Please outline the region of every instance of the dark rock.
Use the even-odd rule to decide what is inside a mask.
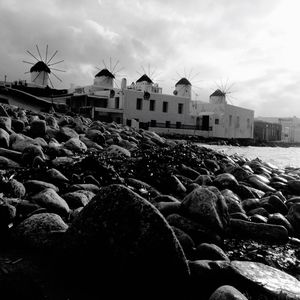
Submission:
[[[47,170],[45,176],[48,182],[53,183],[55,185],[59,185],[63,183],[69,182],[69,179],[61,173],[61,172],[54,168],[51,168]]]
[[[13,240],[19,245],[30,248],[38,249],[49,250],[61,242],[58,238],[61,235],[57,233],[62,233],[67,230],[68,226],[62,219],[59,215],[52,213],[43,213],[39,214],[35,214],[25,220],[13,228],[12,235]]]
[[[0,128],[4,129],[6,131],[10,134],[12,132],[11,129],[12,119],[9,117],[0,116]]]
[[[128,185],[134,187],[136,192],[141,195],[145,197],[147,197],[146,193],[147,194],[151,197],[156,197],[160,195],[160,194],[155,188],[148,184],[140,180],[133,178],[128,178],[124,180],[127,184]]]
[[[268,223],[271,224],[279,225],[283,226],[287,229],[290,236],[294,234],[294,230],[291,224],[287,219],[287,218],[280,213],[273,213],[275,214],[270,214],[268,218]]]
[[[10,179],[5,185],[5,189],[6,191],[8,196],[12,197],[21,198],[25,196],[26,192],[25,186],[20,182],[15,179]]]
[[[231,174],[227,173],[222,173],[224,174],[220,174],[214,179],[213,184],[214,185],[220,189],[220,190],[225,189],[235,189],[238,185],[238,183],[235,177]]]
[[[300,232],[300,203],[294,203],[290,208],[286,217],[289,222],[291,223],[295,231],[299,236]]]
[[[292,194],[296,195],[300,195],[300,180],[291,180],[289,181],[288,181],[287,185],[289,190],[290,190]]]
[[[157,203],[162,202],[176,202],[174,203],[181,202],[178,199],[170,195],[159,195],[152,200]]]
[[[34,138],[39,137],[44,137],[46,134],[46,122],[43,120],[35,120],[29,125],[31,125],[30,132],[30,136]]]
[[[246,300],[249,299],[238,290],[234,287],[229,285],[224,285],[215,290],[214,293],[210,296],[208,300]]]
[[[191,237],[186,233],[177,227],[171,226],[182,248],[187,258],[191,258],[194,254],[194,251],[195,245]]]
[[[200,175],[199,172],[198,172],[192,168],[185,165],[186,164],[181,164],[180,167],[180,171],[181,175],[185,176],[193,180],[194,180]]]
[[[96,194],[99,192],[100,189],[101,188],[93,184],[74,184],[69,187],[69,189],[72,193],[72,191],[84,190],[92,192]]]
[[[38,193],[44,190],[45,189],[50,188],[57,192],[59,191],[59,188],[52,184],[47,182],[36,180],[28,180],[24,182],[24,184],[26,188],[27,192],[31,193],[32,194]]]
[[[145,299],[153,299],[154,295],[168,296],[174,299],[181,299],[186,291],[185,284],[189,274],[189,269],[181,247],[172,230],[161,215],[151,204],[134,192],[122,185],[111,185],[101,189],[97,196],[86,206],[73,221],[68,230],[65,241],[65,260],[71,264],[66,267],[67,274],[71,277],[71,287],[78,299],[82,298],[91,299],[94,294],[99,291],[98,283],[100,279],[102,293],[109,292],[110,298],[121,297],[135,299],[140,299],[140,293],[136,288],[132,289],[132,282],[142,290],[146,289]],[[155,277],[155,285],[149,284]],[[77,274],[85,274],[85,277],[78,277]],[[93,276],[96,270],[97,276]],[[173,284],[171,290],[169,284]],[[80,289],[76,288],[79,284]]]
[[[56,193],[55,190],[51,189],[52,188],[48,188],[44,190],[43,190],[30,198],[36,203],[42,207],[44,207],[50,212],[57,213],[58,215],[65,216],[69,214],[70,210],[69,206],[68,205],[65,200]]]
[[[201,244],[196,247],[196,249],[194,259],[195,260],[222,260],[229,261],[229,259],[228,257],[222,249],[218,246],[214,244],[204,243]]]
[[[16,169],[21,167],[18,163],[13,160],[3,156],[0,156],[0,169]]]
[[[260,202],[259,199],[255,198],[251,198],[249,199],[243,200],[242,202],[242,206],[243,208],[246,212],[257,208],[260,206]]]
[[[248,221],[249,221],[249,217],[244,213],[238,212],[236,213],[234,213],[230,214],[230,218],[243,220]]]
[[[221,191],[221,193],[224,198],[227,205],[229,214],[230,214],[238,212],[246,214],[243,208],[240,200],[238,196],[231,191],[231,190],[226,189]]]
[[[212,181],[211,176],[207,175],[200,174],[194,181],[196,183],[200,185],[211,185],[212,183]]]
[[[280,213],[284,215],[286,215],[288,211],[288,209],[284,202],[277,196],[275,195],[271,195],[268,202],[275,208],[275,211]]]
[[[258,207],[258,208],[253,209],[249,211],[248,210],[248,214],[247,212],[248,216],[252,216],[256,214],[259,215],[266,217],[270,216],[269,215],[269,213],[266,209],[262,207]]]
[[[205,225],[205,226],[214,230],[218,233],[222,233],[227,227],[229,222],[229,218],[227,206],[225,201],[221,194],[217,195],[206,187],[201,187],[194,190],[183,199],[182,206],[189,216],[195,220],[195,221],[200,222]]]
[[[28,164],[32,165],[34,158],[38,156],[45,160],[45,156],[41,147],[36,145],[30,145],[26,147],[25,147],[22,153],[22,160],[24,164]]]
[[[241,239],[250,239],[257,240],[282,243],[286,243],[288,239],[288,232],[286,228],[282,226],[269,224],[249,222],[247,221],[235,219],[230,219],[230,234]]]
[[[77,138],[78,140],[79,136],[77,132],[76,134],[76,131],[71,128],[64,126],[62,127],[60,127],[59,135],[59,139],[63,142],[65,142],[72,138]]]
[[[4,227],[7,227],[13,221],[16,216],[16,208],[8,203],[3,201],[1,201],[0,204],[0,231],[2,231]]]
[[[0,128],[0,147],[7,148],[9,148],[9,135],[4,129]]]
[[[255,188],[264,192],[274,192],[277,191],[266,183],[262,181],[260,177],[257,176],[259,175],[254,174],[249,177],[248,180],[254,188]]]
[[[0,148],[0,156],[3,156],[16,162],[20,163],[22,160],[22,153],[20,152],[8,149]]]
[[[189,235],[193,240],[196,244],[206,242],[210,243],[221,244],[222,240],[220,236],[210,229],[194,221],[180,215],[176,214],[173,214],[168,216],[167,215],[166,219],[170,225],[180,229]]]
[[[71,209],[76,209],[82,206],[85,206],[90,200],[87,195],[86,195],[79,190],[80,191],[70,192],[63,195],[63,199],[65,200]]]
[[[258,223],[266,223],[268,222],[268,218],[262,215],[258,214],[253,214],[252,216],[251,214],[250,220],[251,222]]]
[[[181,210],[181,203],[179,202],[159,202],[153,205],[160,211],[163,216],[167,217],[168,215],[175,214],[180,214]]]
[[[87,150],[87,146],[78,138],[71,138],[65,142],[64,145],[65,148],[74,152],[86,152]]]

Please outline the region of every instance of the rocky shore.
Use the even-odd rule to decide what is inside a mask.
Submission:
[[[300,169],[292,168],[280,169],[257,159],[251,161],[237,155],[229,156],[189,142],[179,142],[161,137],[152,132],[130,128],[113,123],[105,123],[78,116],[29,112],[10,106],[0,106],[0,240],[0,295],[1,299],[164,299],[205,299],[209,300],[236,299],[300,299]]]

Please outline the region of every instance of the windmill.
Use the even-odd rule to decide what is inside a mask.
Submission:
[[[220,82],[220,83],[215,82],[215,84],[217,88],[210,96],[210,97],[214,96],[223,97],[226,104],[226,100],[229,101],[233,106],[233,101],[231,100],[236,100],[234,99],[236,98],[231,95],[236,91],[232,89],[235,84],[236,83],[230,83],[228,77],[224,83],[221,79]]]
[[[49,81],[52,87],[53,88],[54,88],[50,75],[53,75],[58,81],[62,82],[62,81],[54,72],[54,71],[61,72],[65,72],[65,71],[52,66],[57,65],[63,62],[65,60],[55,61],[57,62],[52,62],[54,58],[58,52],[58,50],[56,50],[48,59],[48,45],[46,45],[45,55],[44,59],[43,59],[39,49],[38,45],[36,45],[37,55],[35,55],[31,52],[28,50],[25,51],[37,61],[35,62],[23,61],[24,63],[32,65],[32,66],[29,71],[25,72],[25,74],[30,73],[31,75],[31,82],[39,86],[46,87],[48,86],[48,81]]]
[[[141,67],[141,72],[139,71],[135,71],[142,77],[136,81],[138,82],[141,78],[148,78],[150,79],[149,83],[155,84],[154,82],[158,82],[163,80],[156,79],[159,77],[160,73],[157,73],[157,69],[156,68],[152,69],[150,64],[148,64],[147,69],[143,65],[139,66]]]
[[[124,76],[124,75],[119,73],[124,69],[123,67],[119,67],[119,61],[118,59],[115,63],[110,56],[109,63],[109,64],[102,60],[103,66],[105,68],[100,68],[96,66],[96,69],[100,71],[95,75],[94,84],[97,85],[106,86],[110,88],[113,88],[114,84],[115,84],[117,88],[121,88],[117,81],[116,77]]]
[[[193,69],[193,67],[187,75],[187,73],[185,67],[184,70],[183,75],[182,75],[177,72],[176,72],[178,76],[180,79],[175,85],[175,89],[172,93],[177,96],[187,97],[191,99],[193,94],[196,99],[196,101],[199,95],[193,90],[196,89],[200,90],[201,88],[194,84],[199,82],[203,80],[195,80],[196,78],[200,73],[200,72],[197,73],[192,75]],[[177,79],[172,79],[175,80],[179,80]]]

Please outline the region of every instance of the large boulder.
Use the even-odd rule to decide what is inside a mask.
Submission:
[[[227,285],[220,286],[210,297],[208,300],[246,300],[249,299],[238,290],[235,287]]]
[[[87,299],[92,299],[91,295],[98,292],[104,293],[108,292],[111,298],[118,297],[136,299],[140,299],[142,295],[138,291],[143,291],[142,299],[165,298],[179,299],[185,296],[185,282],[189,274],[189,269],[185,257],[172,229],[156,208],[139,195],[122,185],[111,185],[103,188],[93,200],[85,206],[70,226],[66,234],[65,245],[65,259],[70,263],[66,268],[71,279],[72,289],[80,284],[80,291],[74,290],[75,294]],[[77,276],[82,273],[85,276]]]

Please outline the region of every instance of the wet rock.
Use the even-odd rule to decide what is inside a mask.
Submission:
[[[10,179],[5,185],[5,191],[6,191],[8,196],[12,197],[21,198],[25,196],[26,192],[25,186],[20,182],[15,179]]]
[[[294,230],[291,224],[287,219],[287,218],[280,213],[273,213],[275,214],[270,214],[268,218],[268,223],[271,224],[279,225],[283,226],[288,230],[289,236],[294,234]]]
[[[80,136],[79,139],[85,144],[88,149],[103,150],[103,147],[98,144],[99,143],[94,142],[86,137],[84,136]]]
[[[122,157],[122,156],[127,157],[131,157],[131,155],[130,151],[124,148],[117,145],[113,145],[109,146],[106,150],[107,152],[108,153],[113,156]]]
[[[63,142],[65,142],[72,138],[80,139],[79,138],[79,136],[77,132],[71,128],[70,127],[62,126],[64,127],[60,127],[59,135],[59,139]]]
[[[173,175],[171,175],[168,179],[167,177],[168,188],[169,192],[174,195],[180,197],[184,196],[186,192],[186,188],[183,184],[178,178],[177,176]]]
[[[69,167],[71,167],[73,165],[74,161],[75,160],[71,157],[65,157],[61,156],[63,157],[58,157],[52,160],[51,162],[54,168]]]
[[[185,164],[181,164],[180,167],[180,173],[185,176],[193,180],[194,180],[200,175],[199,172],[198,172],[190,167],[186,166]]]
[[[29,125],[31,125],[29,135],[34,138],[39,137],[44,137],[46,133],[46,122],[43,120],[35,120]]]
[[[266,183],[262,181],[261,177],[257,177],[259,176],[255,174],[256,175],[251,175],[248,179],[248,180],[255,188],[260,190],[264,192],[274,192],[277,191]]]
[[[269,215],[269,213],[265,208],[261,207],[259,207],[254,209],[253,209],[247,212],[249,213],[246,213],[250,216],[252,216],[256,214],[259,215],[266,217],[270,216]]]
[[[8,149],[0,148],[0,156],[3,156],[7,158],[15,161],[19,163],[22,161],[22,153],[20,152]]]
[[[3,156],[0,156],[0,168],[3,169],[16,169],[21,167],[19,163],[16,162],[11,159],[7,158]]]
[[[55,190],[51,189],[52,188],[48,188],[31,197],[32,201],[33,201],[42,207],[44,207],[50,212],[57,213],[58,215],[65,216],[69,214],[70,210],[70,209],[68,205],[65,200],[56,193]]]
[[[250,211],[259,207],[260,207],[260,203],[259,199],[255,198],[250,198],[252,199],[247,199],[242,201],[242,205],[243,209],[247,212],[248,211]]]
[[[155,203],[154,206],[160,211],[162,215],[166,217],[167,216],[173,214],[180,214],[181,210],[181,203],[179,202],[158,202],[160,203]]]
[[[238,290],[234,287],[229,285],[224,285],[220,287],[209,297],[209,299],[207,300],[246,300],[249,299]]]
[[[136,192],[141,195],[145,197],[147,196],[147,194],[151,197],[156,197],[160,195],[159,191],[158,191],[150,185],[140,180],[133,178],[129,178],[124,181],[128,184],[128,185],[133,187],[137,190]]]
[[[239,184],[236,188],[235,186],[235,190],[234,190],[237,195],[243,200],[253,198],[255,198],[255,194],[252,192],[250,188],[245,185],[241,184]]]
[[[218,196],[207,188],[203,187],[194,190],[183,199],[182,206],[189,216],[195,220],[195,221],[200,222],[206,226],[219,233],[222,233],[227,227],[229,222],[229,218],[227,206],[225,201],[222,195]]]
[[[2,233],[4,228],[8,228],[6,227],[13,221],[16,216],[16,208],[12,205],[6,202],[1,200],[0,205],[0,232]]]
[[[194,221],[182,216],[178,214],[172,214],[168,216],[167,215],[166,219],[170,225],[180,229],[189,235],[193,240],[196,244],[202,243],[204,242],[220,244],[222,241],[220,236],[210,229]]]
[[[40,214],[35,214],[25,220],[13,228],[12,234],[12,238],[16,244],[29,248],[48,250],[53,248],[56,244],[60,242],[57,238],[58,236],[57,232],[64,232],[67,230],[68,226],[62,219],[59,215],[52,213],[42,213]]]
[[[4,129],[6,131],[10,134],[11,133],[11,129],[12,119],[9,117],[0,116],[0,128]]]
[[[290,275],[284,272],[274,268],[261,263],[256,262],[242,261],[232,261],[231,265],[238,280],[244,279],[244,282],[248,282],[248,284],[251,288],[252,292],[259,290],[261,291],[262,295],[267,296],[271,299],[279,299],[283,297],[286,299],[300,299],[300,283],[297,279]]]
[[[193,181],[196,183],[200,185],[211,185],[212,183],[212,181],[211,176],[207,175],[200,175]]]
[[[87,150],[87,146],[78,138],[71,138],[71,139],[64,143],[64,147],[72,151],[77,152],[86,152]]]
[[[238,181],[244,181],[252,174],[254,173],[242,167],[236,167],[231,173],[236,179]]]
[[[235,177],[231,174],[227,173],[222,173],[224,174],[220,174],[214,179],[213,184],[221,190],[222,189],[231,189],[229,190],[235,189],[236,186],[237,188],[238,183]]]
[[[230,214],[230,218],[243,220],[248,221],[249,221],[249,218],[245,213],[238,212]]]
[[[76,209],[80,207],[87,205],[90,200],[87,195],[85,195],[82,191],[78,190],[80,191],[70,192],[63,195],[63,198],[67,203],[71,209]]]
[[[267,224],[261,223],[256,223],[242,220],[234,219],[230,219],[230,234],[235,237],[242,239],[249,239],[266,241],[282,243],[286,243],[288,239],[288,232],[286,228],[282,226],[278,225]]]
[[[24,182],[24,184],[26,188],[27,192],[35,194],[36,193],[38,193],[48,188],[50,188],[57,192],[59,191],[59,188],[53,184],[47,182],[36,180],[28,180]]]
[[[299,236],[300,232],[300,203],[294,203],[290,208],[286,217],[289,222],[291,223],[295,231]]]
[[[209,170],[214,173],[220,169],[220,167],[216,161],[211,159],[205,159],[204,162],[205,167]]]
[[[229,214],[236,213],[236,212],[245,213],[240,200],[239,197],[230,190],[228,189],[226,189],[221,191],[221,193],[224,198],[227,205]]]
[[[289,181],[288,181],[287,185],[289,190],[290,190],[292,194],[296,195],[300,195],[300,180],[291,180]]]
[[[105,140],[104,136],[100,130],[94,129],[89,129],[86,133],[86,137],[96,143],[100,145],[104,145],[105,144]]]
[[[93,184],[73,184],[75,185],[71,185],[69,188],[70,191],[85,190],[95,193],[95,194],[99,192],[100,189],[101,188]]]
[[[268,218],[262,215],[258,214],[253,214],[252,216],[251,214],[250,220],[251,222],[258,223],[266,223],[268,222]]]
[[[281,214],[286,215],[288,211],[288,209],[284,202],[276,195],[271,195],[268,201],[275,209],[275,211],[281,213]]]
[[[157,203],[162,202],[172,202],[176,203],[181,202],[178,199],[170,195],[161,195],[161,194],[159,195],[152,200]]]
[[[44,160],[45,160],[45,156],[41,147],[36,145],[30,145],[25,147],[22,153],[22,160],[24,164],[32,164],[35,157],[40,157]]]
[[[116,295],[129,296],[134,299],[140,299],[140,293],[127,284],[134,282],[136,286],[147,290],[146,298],[151,300],[154,295],[169,296],[179,299],[185,292],[185,285],[189,272],[188,266],[182,250],[172,230],[156,209],[141,197],[124,186],[120,185],[112,185],[101,189],[100,193],[87,205],[73,221],[67,232],[66,241],[66,256],[71,264],[68,274],[73,275],[74,267],[76,271],[72,279],[72,288],[76,287],[75,282],[80,281],[80,291],[76,290],[76,295],[79,291],[86,298],[98,291],[98,285],[92,284],[102,280],[102,292],[107,291],[113,299]],[[156,284],[149,289],[149,280],[153,279],[153,275],[156,279]],[[85,274],[84,278],[78,278],[77,273]],[[92,274],[97,270],[97,278]],[[111,289],[117,285],[120,289]],[[170,290],[168,283],[173,284]]]
[[[62,185],[60,184],[65,183],[69,182],[69,179],[61,173],[61,172],[54,168],[51,168],[47,170],[45,176],[48,182],[53,183],[55,185]]]
[[[196,247],[196,249],[194,259],[197,260],[222,260],[229,261],[229,259],[228,257],[222,249],[218,246],[214,244],[204,243],[201,244]]]
[[[7,148],[9,148],[9,135],[4,129],[0,128],[0,147]]]
[[[194,251],[195,245],[191,237],[186,233],[177,227],[171,226],[185,254],[187,258],[191,257],[194,255]]]

